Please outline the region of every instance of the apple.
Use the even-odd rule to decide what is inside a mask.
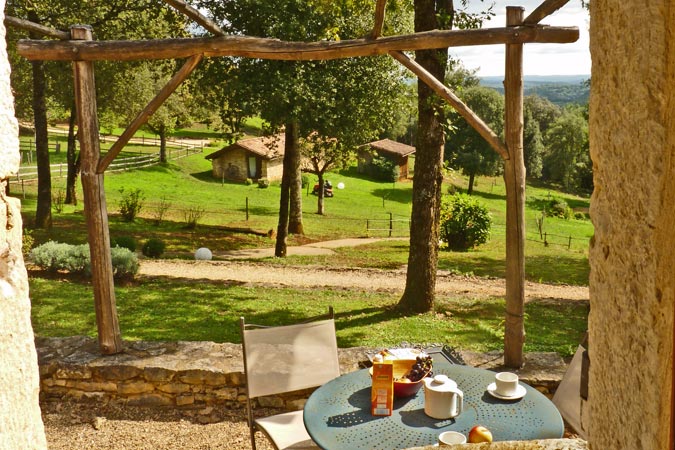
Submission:
[[[479,443],[486,442],[490,443],[494,440],[492,434],[489,429],[481,425],[475,425],[470,431],[468,435],[468,443]]]

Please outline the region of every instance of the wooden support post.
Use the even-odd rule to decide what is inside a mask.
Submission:
[[[377,0],[375,11],[374,27],[370,35],[370,39],[376,39],[382,35],[382,31],[384,23],[385,12],[386,0]]]
[[[103,354],[114,354],[122,351],[122,344],[116,308],[107,214],[103,174],[97,173],[100,151],[96,96],[93,63],[85,61],[73,62],[74,72],[75,98],[77,107],[78,131],[81,153],[81,178],[83,187],[84,209],[87,224],[88,238],[91,256],[92,280],[98,332],[99,348]],[[92,40],[91,27],[79,25],[71,29],[72,39],[83,40]]]
[[[506,307],[504,349],[504,363],[507,367],[518,368],[523,365],[523,349],[525,337],[524,322],[524,301],[525,267],[524,260],[525,226],[524,212],[525,198],[525,170],[523,148],[523,44],[506,44],[505,82],[505,136],[509,157],[505,162],[504,176],[506,189],[507,208],[506,229]],[[522,24],[524,9],[520,7],[507,7],[507,26],[518,26]]]

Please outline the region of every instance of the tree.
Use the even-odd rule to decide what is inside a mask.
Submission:
[[[472,195],[474,180],[477,175],[493,176],[501,169],[502,160],[486,140],[481,137],[476,130],[457,114],[453,114],[452,119],[453,128],[449,134],[446,144],[446,155],[449,159],[452,167],[459,169],[469,178],[467,194]],[[467,89],[461,93],[463,100],[498,135],[503,132],[504,104],[504,97],[493,89],[478,86],[474,86]]]
[[[435,296],[436,269],[437,265],[439,233],[444,135],[442,125],[443,110],[441,101],[426,84],[418,79],[418,131],[416,143],[416,164],[413,180],[413,201],[411,217],[410,246],[405,290],[398,304],[400,310],[412,312],[424,312],[432,310]],[[415,14],[415,33],[435,29],[446,29],[452,26],[454,11],[452,0],[442,1],[423,0],[414,2]],[[439,80],[444,80],[447,61],[447,49],[416,51],[416,61]]]
[[[580,170],[589,164],[588,120],[583,116],[583,110],[578,107],[567,107],[562,114],[551,126],[548,130],[546,136],[547,154],[545,160],[545,174],[549,180],[561,183],[567,191],[580,186]]]
[[[174,36],[184,33],[185,19],[159,0],[112,0],[104,2],[74,2],[70,0],[56,0],[48,2],[36,2],[25,0],[9,0],[6,5],[7,14],[56,29],[67,30],[72,24],[83,23],[91,25],[100,39],[143,38]],[[35,130],[37,141],[36,149],[38,164],[38,203],[36,213],[36,227],[48,226],[51,221],[51,181],[49,171],[49,157],[47,139],[47,109],[43,118],[41,112],[42,104],[59,105],[63,110],[71,112],[68,145],[67,201],[75,203],[75,188],[79,167],[74,141],[74,115],[71,69],[60,63],[44,62],[37,73],[33,72],[35,89],[31,89],[36,117]],[[118,68],[120,63],[102,63],[97,65],[98,92],[100,96],[99,107],[106,107],[106,98],[113,99],[125,98],[124,92],[129,85],[129,77],[120,90],[113,92],[109,83],[99,82],[113,75],[106,76],[106,68],[119,77]],[[15,70],[26,66],[17,58],[12,58],[13,75],[12,82],[15,92],[26,92],[19,87],[24,85],[28,75],[24,70]],[[20,95],[18,104],[25,117],[25,96]],[[10,44],[14,44],[16,39],[22,37],[21,32],[12,32]],[[10,56],[15,53],[10,49]],[[47,80],[43,84],[41,78]]]
[[[531,178],[539,178],[542,174],[544,148],[542,134],[539,127],[539,124],[533,117],[532,111],[525,107],[524,110],[524,126],[523,137],[524,157],[527,176]]]
[[[269,125],[269,134],[286,129],[285,152],[280,201],[280,211],[275,254],[280,257],[285,255],[287,233],[302,233],[301,184],[299,138],[307,140],[315,134],[323,138],[337,140],[336,151],[346,151],[380,134],[391,121],[393,99],[399,93],[402,77],[389,57],[331,61],[279,61],[240,59],[233,60],[227,82],[229,93],[225,107],[230,111],[244,111],[261,116]],[[346,37],[362,36],[371,30],[372,2],[365,1],[316,2],[301,0],[287,0],[272,3],[259,0],[249,0],[234,2],[203,0],[198,5],[210,10],[213,17],[220,21],[227,32],[288,40],[336,40]],[[397,2],[390,2],[388,11],[395,11],[399,7]]]

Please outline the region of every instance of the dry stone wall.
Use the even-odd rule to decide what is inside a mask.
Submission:
[[[237,409],[245,405],[246,394],[241,346],[237,344],[205,342],[125,342],[123,354],[101,356],[95,339],[85,337],[37,338],[36,343],[39,359],[42,401],[57,401],[68,399],[77,401],[116,402],[129,405],[155,407],[174,407],[200,410],[216,405]],[[565,372],[567,366],[558,355],[550,353],[533,353],[527,355],[525,368],[520,373],[521,379],[551,397]],[[261,407],[297,410],[302,408],[312,390],[304,390],[285,395],[263,397],[256,400],[256,404]],[[342,374],[357,370],[366,359],[365,354],[373,349],[357,347],[338,350]],[[501,354],[463,352],[462,356],[469,365],[488,369],[500,367],[502,360]],[[205,421],[218,419],[205,417]]]
[[[22,255],[22,224],[19,200],[5,196],[7,178],[17,173],[19,162],[18,125],[14,116],[13,101],[9,80],[10,71],[5,45],[5,29],[3,25],[5,0],[0,0],[0,181],[0,214],[0,362],[0,445],[1,449],[46,449],[46,441],[38,402],[39,384],[38,368],[30,316],[30,302],[28,292],[28,278]]]

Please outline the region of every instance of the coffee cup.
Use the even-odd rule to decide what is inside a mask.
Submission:
[[[438,438],[438,442],[439,446],[451,445],[456,444],[463,444],[467,442],[466,437],[464,434],[454,431],[447,431],[439,434]]]
[[[500,395],[507,397],[515,395],[517,392],[519,379],[517,374],[509,372],[500,372],[495,375],[495,392]]]

